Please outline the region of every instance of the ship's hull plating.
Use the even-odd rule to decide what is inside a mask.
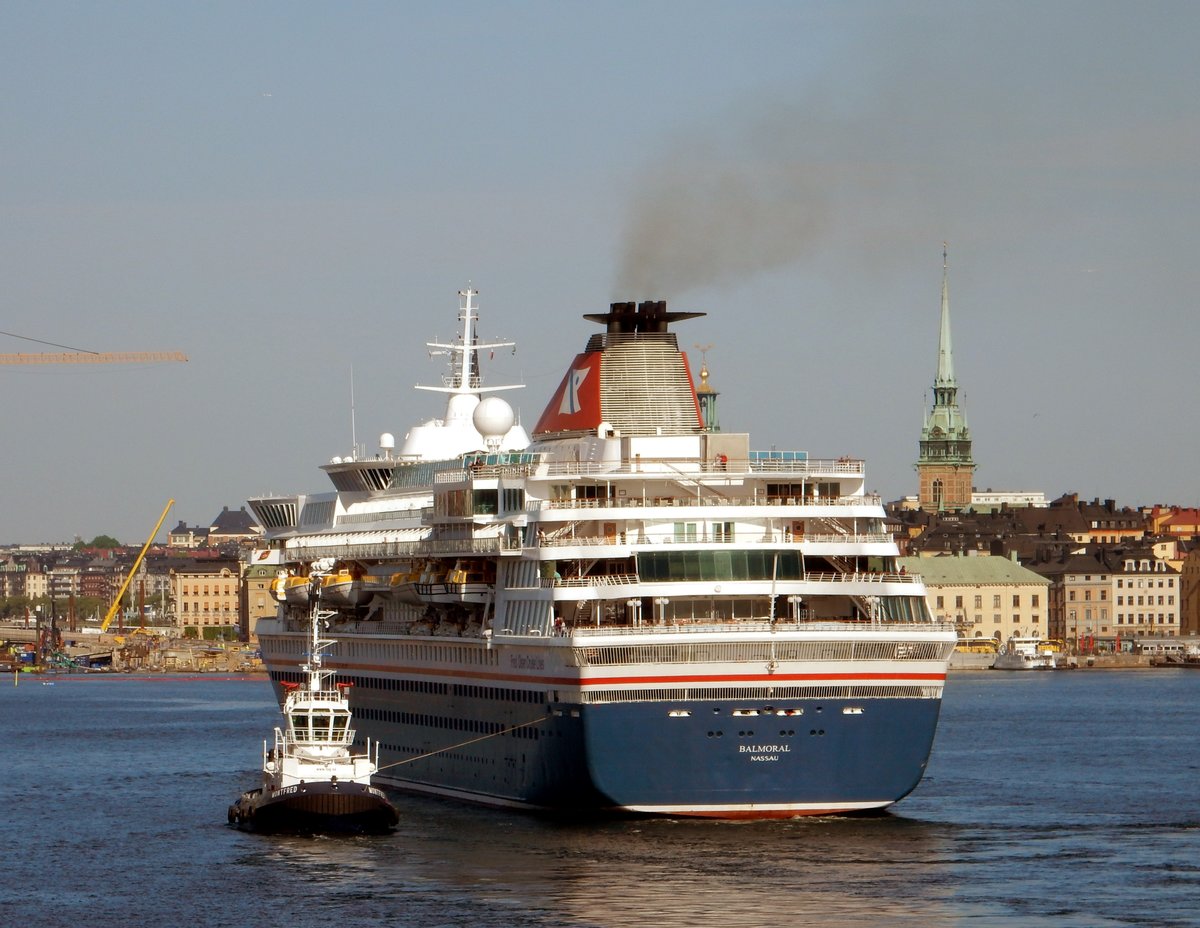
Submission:
[[[394,828],[398,822],[398,813],[382,791],[366,784],[313,782],[271,791],[257,789],[245,793],[229,807],[228,821],[242,829],[265,833],[287,833],[306,834],[329,833],[354,834],[382,834]]]
[[[923,699],[828,699],[785,702],[757,716],[733,717],[714,701],[690,702],[672,710],[692,713],[670,716],[656,705],[592,707],[583,717],[589,773],[596,788],[618,807],[641,812],[729,818],[761,818],[853,812],[887,807],[913,790],[925,771],[941,701]],[[779,715],[803,707],[804,715]]]
[[[378,782],[396,788],[496,805],[581,812],[604,811],[723,818],[780,818],[884,809],[912,791],[925,771],[940,711],[942,672],[920,675],[927,685],[906,688],[913,695],[896,695],[896,687],[885,687],[872,696],[870,687],[828,685],[825,694],[802,698],[687,698],[683,690],[677,700],[661,692],[656,699],[582,703],[568,686],[481,686],[434,682],[424,674],[342,672],[356,683],[350,691],[358,736],[377,742],[382,752]],[[267,657],[272,671],[286,669]],[[828,667],[808,667],[817,676]]]
[[[925,771],[941,702],[935,699],[827,700],[808,708],[803,716],[760,718],[746,725],[714,701],[670,703],[672,712],[692,715],[668,717],[666,708],[658,705],[577,707],[576,719],[549,718],[536,737],[525,736],[515,750],[513,739],[490,739],[461,750],[437,753],[436,738],[427,742],[431,755],[380,775],[379,779],[396,788],[450,796],[491,804],[580,811],[619,811],[712,818],[784,818],[883,809],[912,792]],[[371,736],[386,739],[406,737],[379,725]],[[372,725],[359,721],[359,730],[371,731]]]

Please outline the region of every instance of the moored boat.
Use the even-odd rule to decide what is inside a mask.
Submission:
[[[1053,670],[1058,667],[1054,652],[1044,647],[1045,643],[1039,636],[1018,636],[1010,637],[997,653],[991,668],[1001,670]]]
[[[275,729],[273,746],[263,745],[262,786],[243,793],[228,809],[228,822],[246,830],[265,832],[378,834],[390,831],[398,822],[398,813],[384,792],[370,783],[378,768],[378,745],[373,758],[369,739],[364,752],[353,752],[355,733],[345,683],[333,684],[334,671],[323,669],[323,652],[334,643],[321,637],[322,627],[334,613],[314,605],[311,612],[310,660],[302,668],[307,678],[304,684],[294,682],[284,687],[283,726]]]

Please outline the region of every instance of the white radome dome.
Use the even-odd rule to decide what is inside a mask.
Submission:
[[[485,438],[499,439],[504,437],[514,425],[515,417],[513,409],[506,401],[499,397],[492,396],[482,399],[478,404],[472,415],[472,422],[477,431]]]

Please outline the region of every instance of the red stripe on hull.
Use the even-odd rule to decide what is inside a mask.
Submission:
[[[617,685],[737,683],[795,683],[818,682],[913,681],[945,683],[946,672],[892,672],[719,674],[687,677],[666,675],[605,677],[557,677],[514,673],[508,674],[415,667],[381,667],[374,665],[332,661],[329,665],[340,671],[384,672],[391,675],[440,677],[492,683],[498,682],[542,685],[575,686],[586,688]]]
[[[814,810],[806,809],[795,810],[745,811],[732,810],[716,811],[679,811],[660,813],[668,817],[693,818],[701,818],[726,821],[785,820],[806,817],[833,816],[876,811],[893,804],[889,802],[865,809],[861,808],[847,808],[834,806],[827,809]]]
[[[588,678],[581,679],[577,682],[584,687],[622,684],[677,683],[695,684],[704,683],[750,682],[757,683],[805,682],[818,681],[825,682],[897,680],[945,681],[945,673],[865,673],[760,674],[735,674],[679,677],[681,676],[643,676]]]

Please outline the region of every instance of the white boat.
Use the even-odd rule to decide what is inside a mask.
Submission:
[[[262,786],[242,794],[228,809],[228,822],[244,829],[265,832],[323,833],[385,833],[398,824],[398,813],[384,792],[370,783],[378,768],[378,747],[367,740],[365,752],[354,753],[355,730],[351,726],[352,716],[345,684],[333,684],[334,671],[323,669],[323,652],[334,643],[321,637],[321,629],[335,613],[315,606],[311,609],[309,663],[300,666],[306,675],[305,684],[290,683],[284,687],[284,726],[275,728],[273,746],[263,743]]]
[[[485,343],[478,337],[474,290],[461,291],[459,338],[429,347],[452,358],[450,373],[436,390],[446,395],[445,415],[410,428],[399,448],[387,432],[374,456],[337,457],[323,467],[333,490],[250,499],[276,562],[300,575],[319,562],[353,563],[391,581],[391,595],[376,598],[369,616],[349,607],[336,610],[328,630],[359,726],[382,746],[378,782],[396,788],[505,807],[729,818],[777,818],[886,808],[916,787],[928,762],[956,631],[928,614],[922,578],[899,570],[881,499],[867,492],[863,461],[849,457],[814,458],[801,451],[755,451],[747,434],[722,431],[705,369],[698,387],[672,326],[702,313],[668,312],[665,302],[619,303],[585,318],[603,327],[573,359],[529,438],[509,405],[482,383],[481,360],[512,343]],[[306,612],[287,604],[256,628],[274,686],[295,682],[305,653]]]
[[[991,668],[1002,670],[1054,670],[1057,666],[1054,653],[1044,648],[1044,641],[1038,636],[1011,636],[998,652]]]

